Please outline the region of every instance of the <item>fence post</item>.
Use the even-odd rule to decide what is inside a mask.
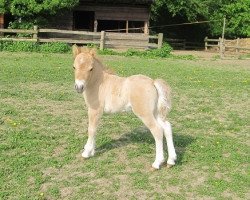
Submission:
[[[101,35],[100,44],[100,50],[103,50],[105,47],[105,31],[101,31]]]
[[[34,28],[35,33],[33,35],[33,39],[36,39],[36,43],[38,40],[38,26],[35,25]]]
[[[208,38],[207,35],[204,40],[205,44],[205,51],[209,50],[208,49],[207,44],[208,46],[208,40],[207,42]]]
[[[220,47],[221,41],[221,37],[219,37],[219,40],[217,45],[218,45],[217,51],[218,50],[220,53]]]
[[[236,53],[239,53],[239,38],[237,38],[236,43]]]
[[[221,38],[219,38],[219,43],[220,57],[221,59],[224,58],[225,48],[225,40]]]
[[[159,50],[162,46],[163,38],[163,33],[159,33],[158,36],[158,48]]]

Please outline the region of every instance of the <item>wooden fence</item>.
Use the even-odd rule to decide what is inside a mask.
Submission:
[[[61,42],[73,44],[93,44],[97,45],[101,49],[107,48],[120,49],[126,49],[130,48],[141,49],[162,48],[163,36],[162,32],[157,35],[150,35],[138,33],[122,33],[98,32],[76,31],[69,30],[47,29],[40,29],[35,25],[33,30],[15,29],[0,29],[0,41],[19,41],[44,42]]]
[[[176,50],[203,50],[204,48],[204,43],[198,42],[187,41],[186,39],[176,39],[166,38],[165,41],[169,43],[175,51]]]
[[[222,58],[224,56],[226,52],[233,52],[237,54],[241,53],[239,52],[246,53],[246,52],[249,53],[250,51],[250,39],[248,38],[242,39],[238,38],[234,40],[228,40],[226,39],[222,40],[222,38],[216,39],[209,39],[207,36],[204,40],[205,44],[205,48],[206,52],[209,48],[215,49],[220,52]]]

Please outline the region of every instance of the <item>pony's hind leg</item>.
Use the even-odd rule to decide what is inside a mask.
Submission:
[[[98,110],[94,110],[89,108],[88,111],[89,124],[88,127],[88,138],[87,142],[84,147],[84,150],[82,154],[82,157],[87,158],[94,156],[95,150],[95,139],[96,131],[99,120],[102,113]]]
[[[172,132],[171,124],[167,121],[164,121],[160,118],[157,119],[157,120],[164,130],[164,134],[166,138],[168,151],[168,157],[167,164],[171,166],[174,165],[175,165],[175,160],[176,162],[177,157],[174,146]]]
[[[150,117],[140,117],[140,118],[147,127],[151,132],[155,140],[156,150],[156,155],[154,163],[152,165],[153,168],[158,169],[159,169],[161,165],[164,161],[163,146],[163,130],[162,128],[157,122],[153,115]]]

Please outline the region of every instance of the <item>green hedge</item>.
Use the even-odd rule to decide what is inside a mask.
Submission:
[[[9,41],[0,41],[0,51],[5,51],[18,52],[22,51],[27,52],[42,52],[61,53],[71,52],[71,48],[68,44],[64,43],[45,43],[41,44],[34,42],[29,42],[23,41],[25,42],[17,41],[13,41],[15,42]]]
[[[171,57],[171,54],[172,48],[169,44],[165,43],[164,43],[161,49],[153,49],[142,51],[137,50],[133,49],[129,49],[125,52],[117,52],[113,50],[109,49],[104,49],[103,51],[99,51],[99,54],[106,55],[114,55],[131,56],[145,57],[150,58],[160,57],[162,58]]]
[[[63,43],[45,43],[39,44],[41,43],[22,41],[24,42],[17,41],[11,42],[13,41],[0,41],[0,51],[5,51],[18,52],[22,51],[27,52],[44,52],[59,53],[63,53],[70,52],[71,48],[69,44]],[[169,57],[172,50],[172,47],[165,43],[161,49],[153,49],[144,51],[140,51],[133,49],[129,49],[125,52],[117,52],[110,49],[105,49],[102,51],[99,50],[98,53],[102,55],[116,55],[129,56],[150,57]],[[88,47],[93,48],[97,48],[96,47],[92,45],[88,45]]]
[[[0,51],[4,51],[19,52],[23,51],[26,52],[38,52],[47,53],[45,52],[54,53],[67,53],[71,52],[71,46],[65,43],[43,43],[29,42],[23,41],[25,42],[0,41]],[[109,55],[130,56],[134,56],[146,58],[158,58],[156,57],[165,58],[170,58],[168,57],[180,59],[191,60],[195,59],[195,57],[190,55],[180,56],[175,56],[171,54],[172,48],[169,44],[165,43],[164,43],[161,49],[153,49],[142,51],[137,50],[133,49],[128,49],[127,51],[123,52],[118,52],[110,49],[98,50],[98,54],[103,55]],[[97,46],[93,45],[89,44],[91,45],[87,45],[87,47],[92,48],[97,48]]]

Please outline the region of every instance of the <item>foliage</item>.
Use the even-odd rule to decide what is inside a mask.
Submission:
[[[70,52],[71,50],[70,46],[68,44],[64,43],[49,43],[39,44],[39,43],[23,41],[24,42],[18,41],[14,42],[10,41],[0,41],[0,51],[5,51],[18,52],[22,51],[27,52],[46,52],[61,53]]]
[[[199,0],[187,0],[189,1],[183,0],[176,1],[174,0],[155,0],[151,10],[153,14],[152,18],[155,20],[159,17],[160,12],[158,11],[162,10],[165,12],[170,12],[172,15],[173,16],[179,15],[189,20],[189,21],[196,20],[198,15],[202,15],[203,11],[204,11],[205,5],[200,3]]]
[[[59,0],[61,1],[55,0],[12,0],[14,1],[10,1],[7,5],[7,9],[12,15],[20,17],[33,17],[39,15],[52,15],[57,13],[58,11],[66,8],[69,9],[75,6],[79,1],[80,0]]]
[[[0,41],[0,51],[22,52],[39,52],[62,53],[66,53],[71,52],[71,46],[65,43],[58,42],[52,43],[39,43],[24,41],[14,41],[16,42],[8,41]],[[165,43],[164,43],[161,49],[153,49],[142,51],[133,49],[129,49],[125,52],[121,52],[115,51],[111,49],[98,50],[98,54],[103,55],[113,55],[124,56],[128,57],[135,56],[145,58],[168,58],[170,57],[176,59],[194,60],[195,58],[194,56],[190,55],[179,56],[173,55],[171,54],[172,48],[169,44]],[[97,48],[97,46],[92,44],[90,44],[86,46],[89,48]]]
[[[0,0],[0,14],[5,13],[6,5],[5,7],[6,1],[7,0]]]
[[[31,19],[27,18],[23,18],[16,20],[13,21],[9,23],[8,27],[14,29],[33,29],[34,25],[40,24],[38,25],[42,26],[40,25],[45,25],[47,24],[47,20],[42,17],[36,17]]]
[[[24,0],[14,0],[10,1],[6,0],[0,0],[0,13],[9,13],[15,17],[15,19],[13,23],[12,23],[10,27],[15,28],[13,27],[18,28],[31,27],[34,25],[42,25],[46,24],[49,17],[65,9],[70,9],[74,7],[79,1],[80,0]]]
[[[236,1],[231,1],[231,2],[224,5],[218,5],[218,1],[216,1],[214,6],[218,6],[219,10],[220,11],[216,11],[212,9],[210,11],[210,15],[212,12],[212,14],[209,19],[213,20],[214,19],[222,19],[225,15],[226,19],[226,24],[225,35],[229,37],[238,37],[242,36],[246,37],[250,37],[250,0],[238,0]],[[222,21],[219,23],[213,23],[213,25],[209,28],[211,28],[211,32],[215,35],[220,35],[221,33]]]
[[[37,43],[31,42],[26,42],[18,41],[14,42],[8,41],[1,41],[0,44],[0,51],[6,51],[17,52],[21,51],[28,52],[37,52],[39,51],[39,47]]]
[[[129,56],[135,56],[147,58],[154,58],[158,57],[162,58],[166,58],[171,56],[172,47],[169,44],[165,43],[164,43],[161,49],[153,49],[142,51],[137,50],[133,49],[128,49],[127,51],[123,52],[117,52],[113,50],[109,49],[104,49],[103,51],[99,51],[100,54],[105,55],[114,55]]]
[[[172,0],[155,0],[151,10],[152,12],[152,20],[156,23],[163,20],[162,16],[167,13],[169,13],[173,16],[179,16],[183,21],[190,22],[206,20],[218,20],[220,21],[209,23],[207,25],[211,35],[217,36],[221,35],[222,27],[223,17],[226,17],[227,21],[226,26],[226,30],[225,34],[229,37],[235,37],[239,36],[250,37],[250,0],[233,0],[229,1],[223,0],[219,1],[213,0],[204,1],[196,0],[182,0],[178,1]],[[165,21],[166,25],[170,22]]]
[[[68,44],[64,43],[61,43],[58,42],[54,43],[49,43],[41,44],[40,47],[40,52],[44,52],[59,53],[63,53],[70,52],[71,50],[70,46]]]

